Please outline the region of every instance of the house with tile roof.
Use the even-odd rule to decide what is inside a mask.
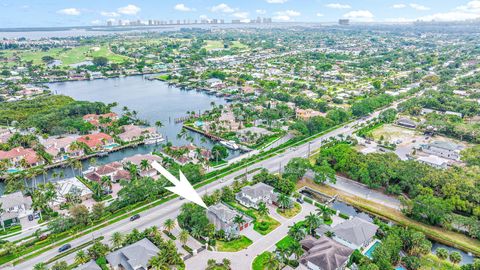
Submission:
[[[150,241],[146,238],[132,244],[110,253],[105,256],[112,270],[144,270],[149,269],[149,262],[151,258],[157,255],[160,250]]]
[[[0,160],[6,160],[10,162],[13,166],[18,168],[22,167],[23,160],[25,160],[26,164],[29,166],[35,166],[40,165],[44,163],[40,156],[32,149],[30,148],[24,148],[20,146],[7,151],[1,151],[0,149]]]
[[[113,138],[109,135],[101,132],[99,133],[84,135],[77,139],[78,142],[84,143],[93,150],[100,150],[106,145],[110,144],[114,142]]]
[[[349,259],[354,250],[339,243],[329,237],[323,236],[317,239],[309,235],[303,240],[300,243],[306,252],[303,255],[299,261],[309,269],[316,270],[336,270],[345,269]]]
[[[84,177],[90,181],[94,181],[100,183],[103,176],[104,177],[109,177],[112,182],[117,182],[121,179],[129,180],[131,177],[129,171],[125,170],[122,163],[118,162],[114,162],[107,164],[93,168],[93,170],[89,172],[85,173]]]

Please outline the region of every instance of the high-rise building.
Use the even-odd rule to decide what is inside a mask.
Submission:
[[[340,24],[338,25],[349,25],[349,19],[339,19],[338,23]]]
[[[112,21],[108,20],[110,21],[107,21],[107,26],[111,27],[112,25]]]
[[[124,25],[123,24],[122,20],[118,20],[118,25],[120,26]]]

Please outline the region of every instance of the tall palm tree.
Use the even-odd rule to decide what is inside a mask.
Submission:
[[[169,232],[175,228],[175,222],[174,220],[169,218],[170,219],[165,220],[165,221],[163,225],[165,230],[167,230]]]
[[[260,202],[258,206],[258,210],[257,210],[260,215],[263,216],[267,216],[269,213],[270,212],[265,202]]]
[[[34,265],[33,270],[48,270],[48,268],[46,264],[42,262],[43,263],[38,263]]]
[[[182,230],[179,234],[179,241],[183,244],[181,245],[185,245],[188,240],[189,235],[188,231],[184,230]]]
[[[298,224],[294,223],[293,225],[289,227],[288,235],[290,236],[297,241],[299,241],[303,239],[306,235],[306,233],[303,227]]]
[[[245,222],[245,220],[243,216],[237,215],[236,215],[233,220],[234,223],[238,225],[239,229]]]
[[[75,263],[78,264],[82,264],[87,263],[90,259],[90,258],[84,250],[80,250],[76,253],[75,258]]]
[[[150,165],[149,166],[148,160],[144,159],[142,161],[141,159],[140,166],[141,170],[143,170],[143,171],[148,169]]]
[[[277,202],[281,210],[284,211],[289,208],[291,208],[292,203],[290,197],[286,195],[281,193],[278,197],[278,198]]]
[[[280,263],[279,261],[274,254],[270,252],[266,252],[265,259],[265,263],[264,265],[265,269],[270,270],[276,270],[280,269]]]
[[[299,242],[294,242],[293,244],[289,246],[289,253],[295,255],[296,260],[298,260],[303,253],[303,249]]]
[[[159,120],[155,122],[155,126],[158,128],[160,128],[164,126],[164,124]]]
[[[327,206],[323,205],[319,205],[317,209],[317,213],[322,216],[323,220],[326,221],[330,220],[331,211]]]
[[[222,261],[224,267],[228,269],[230,269],[231,263],[232,262],[228,259],[226,258],[225,257]]]
[[[319,227],[322,223],[322,222],[321,218],[317,215],[313,213],[311,213],[305,217],[305,223],[309,233],[313,235],[314,230]]]
[[[114,250],[122,246],[124,241],[124,236],[119,232],[114,232],[110,240],[112,244]]]

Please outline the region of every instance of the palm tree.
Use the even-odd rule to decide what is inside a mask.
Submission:
[[[90,258],[84,250],[80,250],[76,253],[75,258],[75,263],[78,264],[82,264],[87,263],[90,259]]]
[[[46,264],[42,262],[40,263],[38,263],[34,265],[33,270],[48,270],[48,268]]]
[[[265,269],[270,270],[276,270],[280,269],[280,265],[279,261],[274,254],[270,252],[266,252],[265,255],[265,263],[264,265]]]
[[[265,202],[260,202],[258,206],[258,213],[262,216],[267,216],[269,213],[270,212]]]
[[[159,120],[155,122],[155,126],[158,128],[160,128],[164,126],[162,122]]]
[[[325,221],[329,221],[330,219],[331,211],[327,206],[323,205],[319,205],[317,209],[317,213],[322,216],[323,220]]]
[[[110,240],[112,244],[114,250],[122,246],[123,245],[124,237],[120,232],[114,232]]]
[[[309,233],[313,235],[314,230],[319,227],[322,223],[322,222],[321,218],[317,215],[313,213],[310,213],[310,214],[306,216],[305,221],[306,226],[309,232]]]
[[[228,269],[230,269],[231,263],[232,262],[228,259],[226,258],[225,257],[222,261],[224,267]]]
[[[97,163],[97,159],[92,157],[92,158],[89,159],[89,162],[90,166],[95,167]]]
[[[295,255],[296,260],[298,260],[303,253],[303,249],[299,242],[294,242],[293,244],[289,246],[289,253]]]
[[[169,232],[175,228],[175,221],[169,218],[170,219],[165,220],[164,224],[163,225],[165,230],[167,230]]]
[[[245,220],[243,216],[237,215],[236,215],[233,220],[233,222],[239,226],[239,229],[245,222]]]
[[[142,161],[141,159],[140,166],[141,170],[145,171],[146,170],[150,167],[149,166],[148,160],[144,159]]]
[[[183,244],[181,245],[185,245],[188,240],[189,235],[188,231],[184,230],[182,230],[179,234],[179,241]]]
[[[303,227],[298,224],[294,223],[293,225],[289,227],[288,235],[290,236],[297,241],[299,241],[303,239],[305,237],[306,233]]]
[[[291,208],[291,198],[286,195],[281,193],[278,198],[277,202],[279,206],[282,211],[285,211],[285,209],[290,208]]]
[[[112,187],[112,181],[111,177],[107,176],[102,176],[100,180],[101,182],[102,187],[104,188],[108,188],[110,191]]]
[[[199,229],[196,227],[194,227],[190,233],[192,236],[193,237],[197,239],[199,239],[201,237],[201,233]]]

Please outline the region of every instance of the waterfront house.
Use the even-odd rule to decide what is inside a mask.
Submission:
[[[31,197],[22,195],[22,192],[19,191],[14,193],[6,194],[0,197],[0,204],[3,211],[0,222],[3,222],[4,226],[8,227],[9,226],[20,222],[20,219],[25,217],[33,212],[31,208],[32,204],[32,200]]]
[[[56,197],[50,204],[51,207],[56,210],[60,209],[60,205],[67,202],[69,197],[75,197],[83,201],[87,200],[91,198],[93,194],[91,190],[84,184],[79,180],[74,177],[63,180],[59,181],[55,183],[56,191]]]
[[[119,162],[113,162],[108,164],[107,164],[94,168],[93,171],[87,173],[83,176],[88,180],[96,182],[101,183],[102,179],[102,177],[106,177],[110,178],[112,182],[117,182],[121,179],[124,179],[129,180],[131,177],[129,172],[123,168],[123,164]]]
[[[331,229],[334,234],[332,238],[336,241],[348,247],[353,249],[357,249],[362,247],[366,247],[373,239],[379,227],[372,223],[358,217],[354,217],[339,224]]]
[[[96,127],[98,127],[103,126],[103,127],[111,125],[111,122],[116,121],[119,119],[118,115],[115,113],[108,113],[104,114],[99,114],[101,115],[93,114],[88,114],[83,116],[83,120],[90,123]]]
[[[129,142],[138,140],[142,138],[147,138],[156,134],[156,131],[154,127],[143,128],[133,125],[125,125],[121,127],[123,131],[122,133],[118,134],[118,136],[121,140],[125,142]]]
[[[44,163],[40,156],[39,157],[34,150],[30,148],[24,148],[20,146],[12,149],[8,151],[0,151],[0,160],[6,160],[12,164],[13,166],[18,168],[23,167],[23,163],[29,166],[35,166],[40,165]]]
[[[109,135],[101,132],[99,133],[84,135],[82,136],[77,139],[78,142],[84,143],[93,150],[102,150],[104,146],[110,144],[114,142],[112,137]]]
[[[236,194],[236,198],[239,203],[247,207],[251,207],[257,209],[260,203],[263,202],[267,204],[271,204],[275,199],[274,188],[264,183],[260,182],[252,186],[245,186]]]
[[[71,135],[73,136],[61,137],[58,138],[50,137],[44,140],[41,140],[41,144],[45,147],[45,151],[53,157],[53,162],[59,162],[67,159],[70,157],[78,157],[84,155],[84,149],[70,149],[71,144],[77,140],[78,136]]]
[[[209,207],[207,211],[207,217],[210,223],[214,224],[216,231],[223,230],[228,237],[236,236],[241,231],[251,225],[253,219],[238,212],[221,203],[219,203]],[[246,222],[242,224],[238,224],[234,223],[234,219],[237,215],[242,216],[245,221]]]
[[[453,160],[460,160],[460,152],[462,148],[461,146],[451,142],[441,141],[434,141],[434,142],[427,144],[425,144],[421,145],[421,150],[426,153],[440,157]]]
[[[124,158],[122,161],[123,164],[128,167],[130,165],[128,164],[133,164],[137,166],[138,170],[138,174],[142,177],[151,177],[155,179],[156,179],[160,176],[159,175],[158,171],[152,168],[151,165],[154,161],[161,163],[163,159],[160,157],[156,155],[149,154],[141,155],[143,154],[138,154],[133,156]],[[142,163],[143,159],[147,161],[148,165],[146,168],[142,168]]]
[[[345,269],[347,263],[354,249],[345,246],[326,236],[321,236],[318,240],[312,236],[309,235],[299,243],[306,252],[303,255],[299,261],[309,269],[316,270],[338,270]]]
[[[134,270],[144,270],[149,269],[149,263],[150,259],[158,254],[159,250],[153,243],[146,238],[141,240],[130,245],[124,247],[111,253],[106,255],[106,259],[110,266],[114,270]]]

